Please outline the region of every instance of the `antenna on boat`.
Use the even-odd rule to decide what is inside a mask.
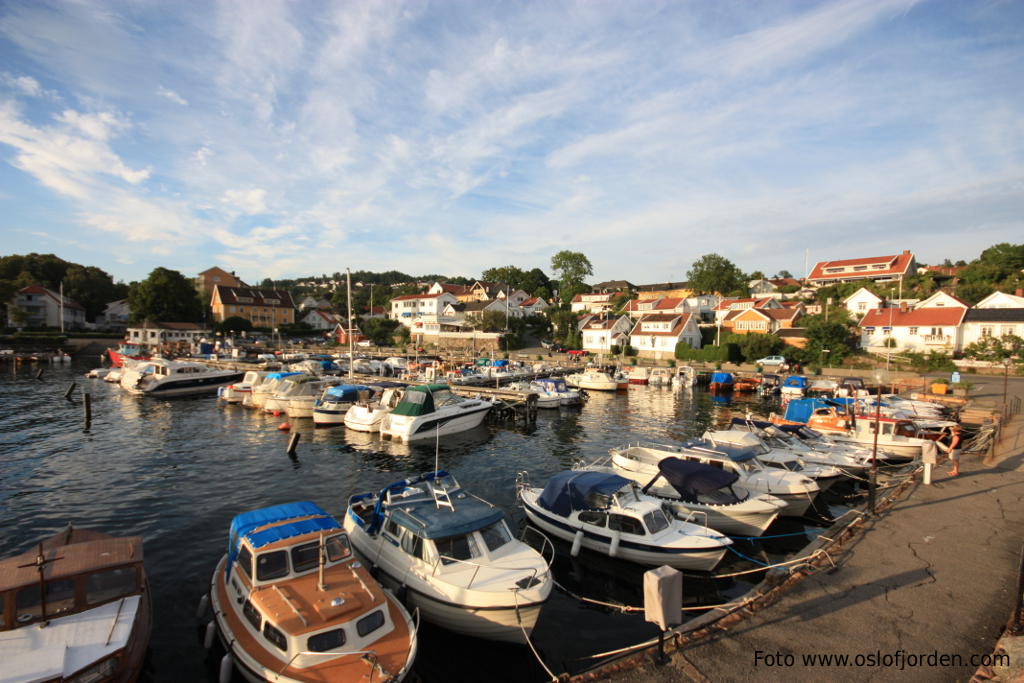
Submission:
[[[439,432],[441,420],[438,420],[435,430],[435,465],[434,469],[435,473],[439,471]]]
[[[326,590],[326,586],[324,580],[324,573],[326,557],[325,558],[326,552],[324,540],[324,533],[321,531],[319,535],[318,564],[318,590],[322,592]]]

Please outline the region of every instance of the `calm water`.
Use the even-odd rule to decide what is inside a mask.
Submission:
[[[348,496],[356,491],[377,490],[397,479],[434,468],[435,445],[403,446],[339,428],[314,430],[310,420],[297,420],[302,435],[295,460],[285,454],[290,435],[275,428],[282,420],[240,407],[219,405],[215,398],[152,399],[129,395],[113,385],[81,376],[92,366],[78,361],[70,365],[0,366],[0,513],[4,522],[0,536],[0,557],[15,554],[71,523],[120,535],[143,535],[155,606],[155,624],[151,642],[153,678],[159,681],[217,681],[216,670],[202,647],[196,606],[225,547],[229,521],[238,512],[295,500],[314,500],[340,519]],[[583,408],[541,411],[535,428],[488,426],[441,442],[439,465],[452,471],[467,489],[503,508],[519,528],[526,518],[515,504],[515,473],[526,470],[535,485],[581,458],[589,461],[605,456],[610,447],[637,440],[674,442],[762,406],[756,397],[733,405],[716,403],[702,390],[674,394],[668,389],[634,387],[614,395],[594,392]],[[640,615],[587,605],[555,590],[534,632],[535,644],[554,673],[580,671],[590,666],[590,655],[634,644],[657,633]],[[425,624],[415,671],[423,681],[479,680],[481,670],[493,681],[541,681],[547,678],[526,647],[466,640]],[[642,606],[642,568],[586,553],[573,560],[563,544],[554,568],[558,582],[575,593],[603,601]],[[717,604],[746,591],[750,583],[687,576],[684,589],[687,604]],[[807,543],[807,535],[777,541],[768,549],[742,545],[744,553],[770,560]],[[83,433],[81,391],[92,393],[93,424]],[[805,526],[789,522],[773,532],[804,531]],[[63,397],[71,381],[78,384],[73,403]],[[754,566],[737,556],[728,569]]]

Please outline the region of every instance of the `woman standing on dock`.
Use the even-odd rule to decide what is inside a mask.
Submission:
[[[962,429],[959,425],[955,425],[950,430],[948,434],[944,437],[940,437],[938,443],[947,453],[951,463],[951,469],[949,473],[951,477],[955,477],[959,475],[959,470],[961,450],[961,433]],[[945,437],[946,442],[942,441]]]

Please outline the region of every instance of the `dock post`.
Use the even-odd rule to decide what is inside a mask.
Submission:
[[[297,445],[300,439],[301,434],[297,432],[291,436],[287,450],[287,454],[292,457],[295,457]]]
[[[83,398],[84,420],[85,424],[84,431],[88,431],[91,424],[91,394],[88,392],[83,392]]]
[[[64,395],[65,399],[70,401],[72,400],[71,396],[77,386],[75,382],[72,382],[67,389]]]
[[[36,374],[35,379],[41,381],[42,381],[44,372],[44,368],[39,368]]]

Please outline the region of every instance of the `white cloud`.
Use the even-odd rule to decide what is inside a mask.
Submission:
[[[242,190],[229,190],[224,193],[221,201],[232,209],[239,211],[245,214],[257,214],[267,212],[266,201],[266,191],[262,189],[251,188]]]
[[[17,91],[23,95],[31,97],[37,97],[42,95],[43,91],[39,83],[36,79],[29,76],[15,76],[5,72],[0,75],[0,80],[5,86]]]
[[[184,106],[188,106],[188,101],[175,91],[160,85],[157,89],[156,94],[177,104]]]

